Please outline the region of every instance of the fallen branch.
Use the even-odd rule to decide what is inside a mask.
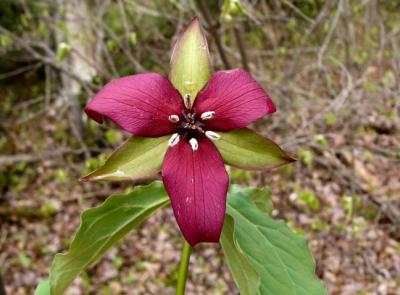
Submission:
[[[69,148],[51,152],[47,152],[40,155],[24,154],[10,155],[4,156],[0,156],[0,166],[6,166],[21,162],[29,163],[36,162],[44,160],[51,158],[55,158],[67,154],[81,154],[86,152],[86,149],[67,149]],[[90,151],[94,151],[98,152],[100,150],[96,149],[90,149]]]

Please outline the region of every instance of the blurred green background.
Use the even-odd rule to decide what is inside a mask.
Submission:
[[[195,15],[199,16],[208,39],[215,70],[244,67],[263,85],[278,107],[278,112],[256,123],[255,128],[297,156],[297,163],[268,173],[256,173],[230,169],[231,182],[267,188],[266,198],[272,198],[275,218],[284,218],[296,233],[306,236],[317,263],[317,274],[323,279],[331,294],[400,294],[400,82],[400,2],[396,0],[276,0],[256,1],[36,0],[1,0],[0,8],[0,272],[7,294],[32,294],[37,282],[46,276],[54,254],[65,250],[79,224],[79,214],[82,210],[100,204],[109,194],[131,190],[131,183],[79,183],[77,179],[103,163],[107,155],[129,136],[110,123],[100,126],[89,120],[82,111],[85,104],[102,85],[114,78],[135,73],[155,71],[167,75],[171,44],[176,36]],[[161,211],[123,241],[75,282],[66,294],[174,294],[175,274],[181,246],[179,232],[169,208]],[[239,294],[225,265],[219,245],[201,245],[193,251],[187,294]]]

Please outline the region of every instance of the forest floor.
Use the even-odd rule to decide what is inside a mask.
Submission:
[[[232,182],[267,187],[271,188],[275,209],[273,213],[276,218],[284,218],[295,231],[306,236],[317,263],[317,274],[323,279],[331,294],[400,294],[400,184],[399,180],[400,170],[398,156],[390,152],[398,149],[400,145],[398,134],[400,121],[369,122],[375,118],[371,109],[365,122],[357,122],[358,126],[338,124],[327,124],[320,132],[324,137],[307,134],[307,130],[284,141],[280,139],[263,124],[256,127],[259,131],[287,145],[287,149],[298,154],[299,160],[290,167],[278,169],[272,173],[245,173],[235,170],[230,171]],[[42,136],[52,131],[42,126],[51,126],[50,115],[20,129],[17,140],[21,155],[31,153],[30,143],[33,137],[42,143],[45,157],[14,164],[12,178],[7,180],[15,185],[5,194],[0,210],[1,229],[0,240],[0,263],[8,295],[31,294],[39,281],[47,276],[48,269],[55,253],[65,251],[79,224],[79,214],[85,209],[98,205],[110,194],[125,191],[131,187],[129,183],[107,184],[80,183],[78,179],[90,168],[84,166],[83,156],[66,151],[53,140],[53,136]],[[182,241],[170,207],[161,210],[116,246],[98,263],[78,278],[67,294],[173,294]],[[206,244],[195,247],[191,260],[188,288],[188,294],[238,294],[228,270],[222,259],[222,252],[219,245]],[[285,120],[285,115],[279,112],[274,116],[273,123]],[[55,151],[61,151],[63,155],[51,154]],[[279,126],[269,122],[267,126]],[[118,142],[123,135],[118,133]]]

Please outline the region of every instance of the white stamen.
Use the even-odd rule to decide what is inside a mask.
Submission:
[[[184,97],[184,104],[187,110],[188,108],[190,111],[191,107],[191,95],[189,94],[185,94]]]
[[[212,131],[206,131],[205,134],[209,139],[214,140],[218,140],[222,137],[217,133]]]
[[[189,142],[191,146],[193,151],[196,151],[198,148],[198,142],[195,138],[191,138],[189,141]]]
[[[169,121],[170,121],[174,123],[180,122],[179,121],[180,119],[178,115],[171,115],[168,117]]]
[[[169,140],[168,146],[169,145],[171,147],[172,147],[179,143],[180,139],[180,135],[178,133],[174,133]]]
[[[208,111],[201,114],[201,119],[206,120],[211,119],[215,117],[215,112],[213,111]]]

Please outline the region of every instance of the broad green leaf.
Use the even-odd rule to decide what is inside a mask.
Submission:
[[[189,93],[192,104],[195,99],[197,94],[205,85],[209,79],[212,73],[212,68],[209,53],[207,41],[202,31],[198,18],[196,16],[189,25],[178,38],[173,48],[170,65],[170,70],[169,77],[172,83],[182,96],[182,98]]]
[[[214,142],[225,162],[225,163],[239,168],[253,170],[266,170],[281,166],[288,163],[296,161],[292,158],[276,144],[272,141],[247,128],[238,129],[228,132],[220,132],[221,138],[220,140]]]
[[[271,189],[265,188],[247,187],[233,184],[235,185],[230,185],[229,192],[232,194],[240,193],[246,196],[246,198],[250,199],[261,211],[271,216],[273,208],[273,204],[271,199],[272,195]]]
[[[170,136],[166,136],[155,138],[141,137],[133,136],[119,147],[107,160],[105,164],[88,175],[82,178],[83,181],[96,180],[118,180],[133,179],[137,180],[141,179],[145,179],[157,174],[161,169],[162,164],[165,153],[168,147],[168,140]]]
[[[236,284],[237,285],[241,295],[250,295],[257,294],[258,289],[260,284],[260,277],[253,266],[250,263],[248,259],[244,255],[238,246],[234,239],[234,222],[231,216],[226,215],[220,241],[228,267],[231,271]]]
[[[152,214],[169,203],[169,199],[165,191],[161,182],[155,182],[146,186],[137,186],[131,193],[123,195],[117,195],[109,197],[101,206],[87,210],[81,216],[81,225],[66,254],[57,254],[53,262],[50,272],[50,277],[51,295],[57,295],[62,294],[65,290],[79,274],[83,270],[98,260],[109,248],[123,237],[130,231],[138,226]]]
[[[50,280],[46,279],[41,282],[40,283],[37,287],[35,291],[34,295],[50,295],[50,286],[49,281]]]
[[[309,250],[305,239],[293,233],[286,225],[283,221],[278,221],[272,219],[261,211],[241,192],[231,193],[228,193],[228,206],[227,213],[234,219],[234,237],[237,244],[252,265],[260,276],[261,282],[259,289],[258,294],[313,295],[318,295],[327,294],[325,287],[315,274],[315,264],[312,256]]]

